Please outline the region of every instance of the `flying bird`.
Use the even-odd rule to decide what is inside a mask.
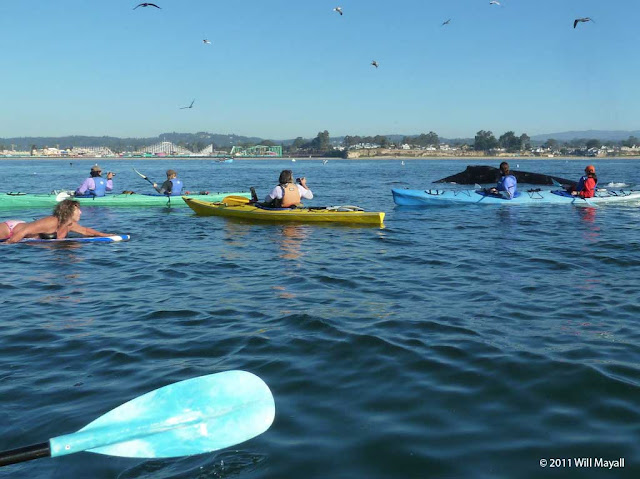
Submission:
[[[377,61],[373,60],[371,63],[371,65],[377,68],[378,68],[379,65],[378,65]]]
[[[212,42],[207,39],[203,39],[203,43],[206,44],[212,44],[210,43]]]
[[[343,13],[342,7],[338,7],[340,6],[333,8],[333,11],[335,11],[341,15],[342,17]]]
[[[189,109],[193,108],[193,106],[195,99],[194,99],[189,106],[182,107],[179,109]]]
[[[574,24],[573,25],[574,29],[575,29],[578,23],[581,22],[586,22],[591,21],[595,23],[595,21],[589,17],[585,17],[583,18],[579,18],[574,20]]]
[[[498,1],[494,0],[493,0],[488,3],[491,5],[496,5],[501,6],[501,5]]]
[[[443,22],[441,26],[448,25],[450,23],[451,19],[451,18]]]
[[[151,6],[160,9],[162,8],[153,3],[142,3],[133,8],[134,10],[138,8],[139,7],[147,7]]]

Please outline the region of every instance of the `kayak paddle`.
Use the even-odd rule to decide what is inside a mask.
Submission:
[[[144,175],[134,168],[133,169],[139,176],[147,181],[158,191],[155,186],[155,183],[146,176]],[[168,200],[167,201],[167,206],[170,207],[171,205],[171,196],[167,194],[164,195],[167,196]]]
[[[58,202],[63,201],[63,200],[73,198],[73,192],[66,191],[62,191],[57,194],[55,199],[57,203]]]
[[[225,197],[224,197],[221,202],[225,204],[227,206],[238,206],[243,205],[250,204],[250,200],[248,198],[236,195],[230,195]]]
[[[142,178],[147,181],[152,185],[154,185],[154,182],[134,168],[132,169]]]
[[[241,443],[265,432],[273,422],[275,415],[274,399],[268,387],[260,378],[249,372],[235,370],[188,379],[159,388],[129,401],[106,413],[75,433],[52,438],[47,442],[0,453],[0,466],[46,457],[55,457],[84,451],[107,455],[136,458],[164,458],[186,456],[215,451]]]

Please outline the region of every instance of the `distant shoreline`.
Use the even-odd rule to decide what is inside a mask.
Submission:
[[[273,161],[321,161],[325,160],[330,161],[391,160],[411,161],[418,160],[472,160],[513,161],[548,160],[582,160],[586,162],[614,160],[639,160],[640,156],[614,156],[592,157],[569,155],[549,157],[537,156],[478,156],[474,155],[448,156],[403,156],[363,156],[356,158],[326,157],[275,157],[233,157],[234,161],[256,160]],[[23,160],[36,161],[40,160],[73,162],[89,160],[97,162],[124,161],[122,160],[140,161],[173,160],[177,161],[190,160],[208,160],[221,163],[218,157],[185,157],[179,156],[173,157],[169,156],[159,157],[61,157],[39,156],[2,156],[0,160]]]

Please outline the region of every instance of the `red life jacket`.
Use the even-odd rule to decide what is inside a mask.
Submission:
[[[300,204],[301,202],[301,198],[299,190],[295,183],[289,183],[284,185],[280,185],[283,190],[283,199],[282,197],[281,207],[285,208]]]
[[[589,198],[594,197],[596,186],[597,184],[595,179],[591,177],[586,177],[584,181],[583,189],[579,192],[579,196],[583,198]]]

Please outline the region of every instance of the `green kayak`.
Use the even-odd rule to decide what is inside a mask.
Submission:
[[[0,193],[0,209],[42,207],[53,207],[56,203],[65,199],[75,199],[83,206],[126,206],[139,207],[144,206],[169,207],[187,207],[181,196],[168,197],[164,195],[152,194],[108,194],[103,197],[76,197],[68,192],[64,191],[59,193],[43,194],[31,194],[14,192],[6,193]],[[231,193],[217,193],[186,195],[190,198],[213,202],[220,201],[226,196],[234,195],[251,198],[250,192],[235,192]]]

